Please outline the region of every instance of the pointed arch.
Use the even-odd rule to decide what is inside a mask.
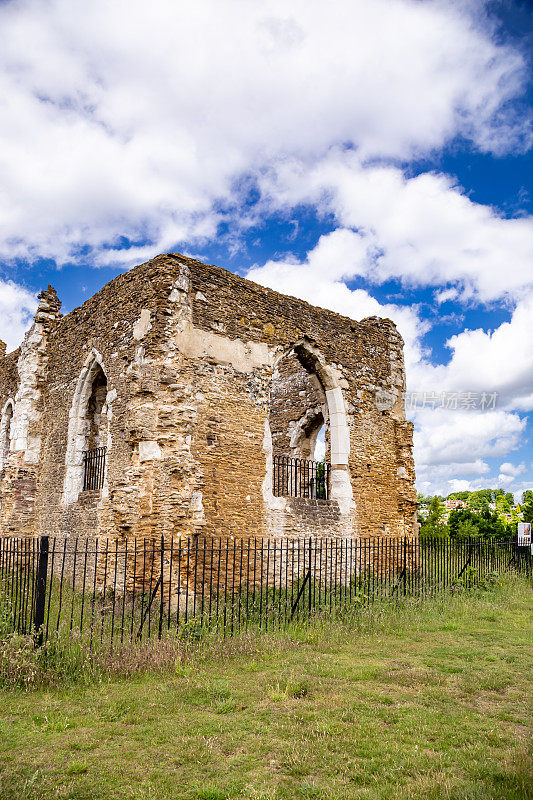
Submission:
[[[310,449],[314,446],[319,430],[324,421],[327,425],[329,450],[331,469],[331,499],[338,501],[341,512],[347,513],[353,508],[353,496],[349,468],[350,443],[349,428],[343,394],[337,370],[330,366],[317,346],[307,338],[302,338],[293,344],[280,355],[274,366],[274,376],[281,360],[294,353],[304,370],[310,375],[318,402],[317,408],[309,408],[293,427],[291,445],[307,438],[306,446]],[[268,460],[272,461],[272,434],[267,420],[266,442],[271,453],[267,458],[267,473],[268,471]],[[268,494],[268,478],[264,485]]]
[[[349,431],[343,394],[337,373],[326,361],[323,355],[316,345],[304,338],[296,342],[292,348],[306,371],[317,378],[319,385],[319,393],[323,396],[327,410],[330,433],[330,454],[332,466],[348,469],[350,449]]]
[[[0,474],[4,471],[10,449],[12,432],[12,422],[14,411],[14,402],[11,398],[8,399],[3,408],[0,417]]]
[[[94,348],[86,360],[77,382],[70,411],[65,462],[65,474],[62,501],[63,505],[75,502],[83,488],[84,458],[85,451],[94,447],[109,446],[109,431],[105,420],[109,395],[106,374],[101,355]],[[104,475],[104,492],[107,485],[107,476]]]

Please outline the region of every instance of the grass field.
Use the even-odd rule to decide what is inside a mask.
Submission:
[[[3,691],[0,715],[0,797],[4,800],[81,798],[154,800],[185,798],[192,800],[328,798],[487,800],[523,800],[533,797],[533,773],[531,749],[533,682],[533,592],[526,580],[509,579],[489,590],[384,609],[376,606],[363,613],[356,624],[320,623],[264,636],[250,633],[222,643],[210,640],[162,671],[28,691]]]

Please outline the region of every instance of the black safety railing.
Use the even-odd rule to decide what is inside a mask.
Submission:
[[[83,491],[94,490],[99,490],[103,487],[105,471],[106,447],[100,447],[85,451],[83,454],[84,476],[83,483]]]
[[[314,499],[328,499],[330,495],[330,467],[329,463],[274,455],[273,460],[273,495],[278,496],[284,496]]]
[[[396,600],[401,597],[433,597],[439,593],[495,584],[508,571],[532,576],[533,558],[529,548],[518,547],[516,540],[500,541],[474,539],[452,540],[380,537],[363,539],[306,538],[277,540],[260,538],[158,537],[149,539],[65,538],[43,536],[38,538],[0,538],[0,640],[7,630],[34,635],[37,647],[52,636],[75,637],[89,646],[123,644],[169,634],[197,638],[203,629],[230,635],[251,625],[266,630],[320,614],[330,616],[353,612],[373,602]]]

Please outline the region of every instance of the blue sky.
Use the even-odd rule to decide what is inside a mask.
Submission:
[[[183,251],[288,293],[359,319],[372,314],[392,317],[404,336],[409,391],[420,395],[419,408],[407,411],[415,424],[415,455],[419,488],[426,493],[499,485],[517,494],[533,484],[533,171],[531,113],[532,6],[530,2],[417,0],[266,1],[259,6],[242,0],[130,3],[126,27],[120,2],[96,0],[89,9],[76,0],[11,2],[0,4],[2,107],[0,119],[0,336],[15,348],[29,323],[39,289],[52,282],[68,313],[118,273],[163,251]],[[498,398],[489,410],[461,408],[466,392],[479,407],[483,393]],[[426,403],[438,394],[447,408]]]

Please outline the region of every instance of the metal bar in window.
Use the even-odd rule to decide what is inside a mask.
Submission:
[[[317,462],[284,456],[273,456],[273,491],[275,496],[287,496],[318,499],[329,499],[330,472],[330,465],[324,462]]]
[[[83,491],[96,490],[100,490],[103,486],[105,473],[106,447],[101,447],[85,451],[83,455],[84,472]]]

